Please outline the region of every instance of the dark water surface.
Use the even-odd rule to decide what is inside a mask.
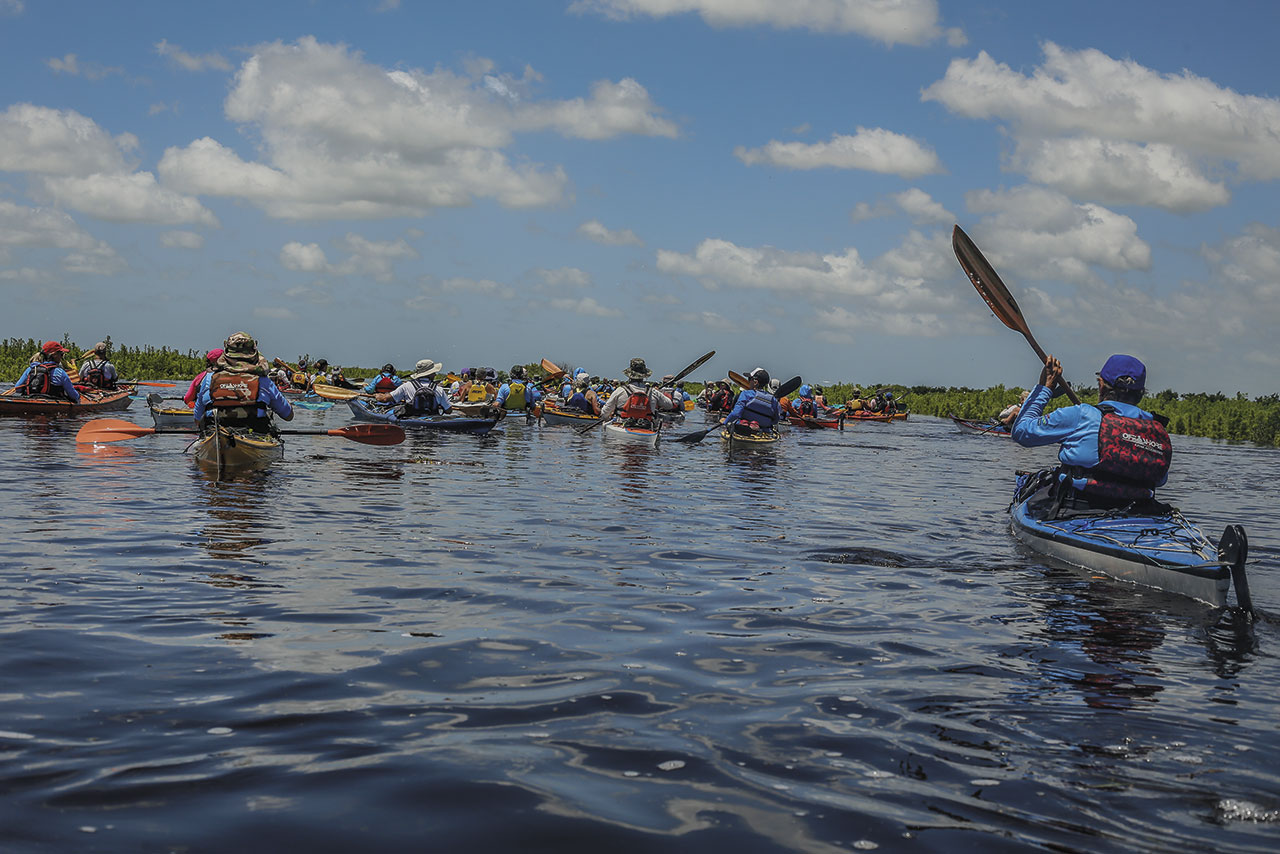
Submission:
[[[91,450],[72,442],[79,423],[0,419],[0,731],[0,849],[6,852],[455,851],[659,852],[1016,851],[1280,851],[1280,577],[1280,453],[1177,436],[1173,477],[1163,494],[1215,538],[1229,521],[1247,526],[1257,623],[1175,597],[1048,566],[1010,538],[1006,509],[1013,469],[1047,466],[1054,452],[956,432],[948,421],[914,417],[905,423],[790,434],[776,451],[728,457],[718,441],[637,449],[563,429],[509,424],[501,435],[416,438],[387,449],[322,437],[295,437],[274,469],[230,482],[211,482],[184,453],[183,436],[156,436]],[[348,424],[346,409],[300,413],[293,426]],[[146,424],[145,404],[125,416]]]

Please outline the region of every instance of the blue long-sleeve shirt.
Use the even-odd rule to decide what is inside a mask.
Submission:
[[[81,395],[65,370],[60,367],[54,367],[48,372],[51,385],[60,388],[68,399],[75,403],[80,402]],[[15,386],[21,386],[27,379],[34,365],[29,365],[19,377]]]
[[[262,406],[275,412],[285,418],[290,418],[293,413],[292,406],[269,377],[258,377],[258,390],[256,400]],[[211,404],[211,396],[210,389],[213,372],[208,372],[202,380],[193,410],[194,421],[202,422]]]
[[[533,384],[529,382],[525,382],[525,408],[531,408],[542,396],[541,392],[536,389]],[[511,392],[509,381],[501,385],[497,394],[495,405],[506,408],[505,404]]]
[[[726,417],[725,425],[732,425],[744,419],[757,421],[762,429],[771,429],[781,418],[781,409],[778,400],[766,392],[755,390],[744,390],[739,395],[733,408]]]
[[[1042,412],[1052,397],[1052,390],[1042,385],[1037,385],[1023,404],[1012,430],[1012,438],[1025,448],[1060,443],[1058,458],[1064,465],[1092,468],[1100,462],[1099,433],[1103,413],[1098,407],[1087,404],[1063,407],[1046,415]],[[1134,418],[1151,419],[1151,414],[1132,404],[1110,400],[1105,403],[1115,409],[1118,414]],[[1075,478],[1072,484],[1077,488],[1084,488],[1085,479]],[[1168,475],[1156,485],[1164,485]]]

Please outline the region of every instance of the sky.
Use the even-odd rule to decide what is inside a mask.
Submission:
[[[1276,393],[1280,307],[1280,63],[1274,50],[1280,2],[1217,3],[1209,20],[1203,2],[974,0],[389,0],[236,2],[0,0],[0,337],[98,339],[205,351],[240,329],[256,336],[265,355],[369,366],[433,358],[452,368],[555,360],[616,377],[638,355],[657,373],[674,372],[712,348],[718,353],[693,379],[764,367],[777,377],[971,387],[1034,384],[1039,362],[1024,338],[994,319],[955,261],[950,232],[959,223],[1007,282],[1040,346],[1063,359],[1068,380],[1086,383],[1111,352],[1144,359],[1151,391]]]

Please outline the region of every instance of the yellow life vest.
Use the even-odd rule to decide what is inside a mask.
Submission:
[[[525,394],[526,388],[524,382],[513,380],[509,383],[508,390],[508,395],[504,404],[505,409],[510,410],[524,410],[526,406]]]
[[[296,387],[301,388],[306,388],[308,384],[308,376],[305,372],[299,371],[295,371],[290,378],[291,383]]]
[[[488,396],[486,385],[483,383],[478,383],[473,381],[469,387],[467,395],[467,402],[482,402],[486,400]]]

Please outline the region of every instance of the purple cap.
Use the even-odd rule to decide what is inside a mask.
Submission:
[[[1098,373],[1099,377],[1111,387],[1121,391],[1143,391],[1145,387],[1146,371],[1144,364],[1139,360],[1129,355],[1117,354],[1110,357]]]

